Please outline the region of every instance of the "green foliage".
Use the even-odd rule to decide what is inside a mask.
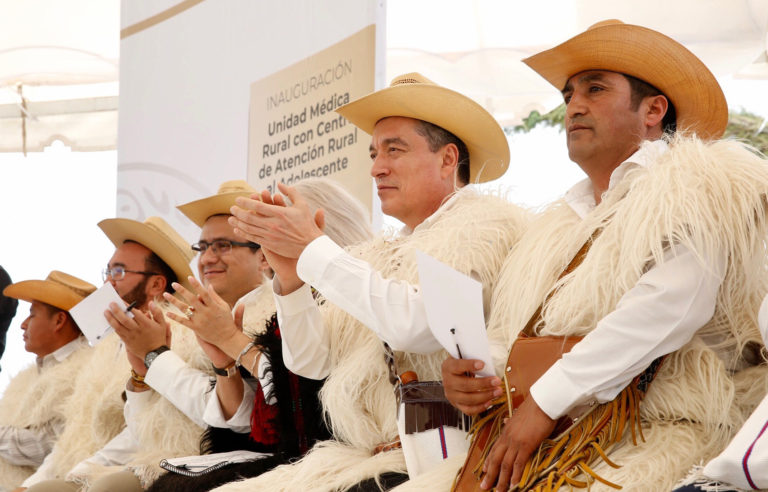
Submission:
[[[729,138],[735,138],[748,143],[758,149],[764,154],[768,155],[768,127],[764,118],[742,110],[741,112],[729,112],[729,121],[725,132],[724,137]]]
[[[743,110],[739,112],[729,112],[729,119],[724,138],[735,138],[750,144],[768,156],[768,125],[764,118]],[[504,130],[509,134],[516,133],[526,133],[540,124],[557,127],[562,131],[564,127],[565,105],[562,104],[542,116],[536,109],[523,119],[523,123],[514,127],[508,127]]]

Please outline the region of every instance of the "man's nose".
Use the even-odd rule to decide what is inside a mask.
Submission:
[[[566,106],[566,117],[570,119],[585,114],[587,111],[587,107],[584,98],[577,93],[573,93],[570,98]]]
[[[379,156],[378,156],[373,159],[371,170],[370,173],[372,177],[377,178],[387,176],[389,173],[389,169],[385,162],[385,159]]]
[[[218,257],[213,251],[213,246],[209,246],[206,250],[200,253],[200,259],[199,261],[203,264],[209,264],[214,263],[218,261]]]

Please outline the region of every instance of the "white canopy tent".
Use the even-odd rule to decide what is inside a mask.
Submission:
[[[660,30],[685,44],[708,64],[719,78],[731,75],[768,80],[767,52],[768,0],[648,0],[642,3],[631,0],[542,0],[535,2],[516,0],[387,0],[387,77],[416,70],[450,87],[470,95],[490,109],[504,125],[517,123],[533,109],[546,110],[559,102],[556,93],[519,61],[523,57],[562,41],[601,19],[614,18]],[[40,151],[53,140],[60,140],[73,149],[85,151],[115,149],[117,138],[117,121],[120,0],[0,0],[0,117],[0,152]],[[190,0],[177,0],[182,5]]]
[[[88,151],[114,149],[116,145],[117,129],[119,40],[119,0],[75,0],[63,2],[50,0],[0,0],[0,122],[0,152],[40,151],[54,140],[60,140],[74,150]]]

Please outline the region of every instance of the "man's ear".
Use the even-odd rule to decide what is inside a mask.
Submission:
[[[441,174],[442,178],[446,178],[454,176],[457,169],[459,158],[459,152],[457,146],[452,143],[447,143],[440,151],[442,155]]]
[[[58,311],[54,316],[54,320],[55,326],[54,331],[58,332],[62,330],[66,326],[68,317],[67,312],[63,311]]]
[[[645,112],[645,124],[648,129],[651,129],[657,126],[663,131],[661,127],[663,119],[669,108],[669,103],[666,97],[662,95],[655,96],[651,96],[644,99],[642,107]]]
[[[162,275],[152,275],[149,280],[146,287],[148,296],[151,298],[162,295],[166,288],[167,284],[167,279]]]
[[[257,260],[259,267],[260,270],[265,273],[269,272],[271,267],[267,261],[265,256],[261,248],[259,248],[256,253],[257,257]]]

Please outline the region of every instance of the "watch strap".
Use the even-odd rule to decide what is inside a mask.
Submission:
[[[224,368],[219,368],[212,364],[212,369],[215,374],[224,377],[231,377],[238,373],[238,369],[234,361]]]
[[[144,359],[144,366],[148,369],[154,360],[161,354],[165,352],[170,350],[169,346],[163,345],[147,353]]]

